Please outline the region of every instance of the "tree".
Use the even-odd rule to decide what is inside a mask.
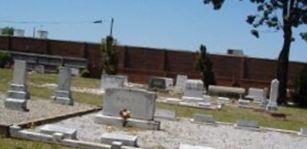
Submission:
[[[114,40],[112,36],[107,36],[106,39],[103,39],[101,44],[102,56],[103,73],[110,74],[116,74],[117,72],[118,58],[116,49],[114,49],[114,45],[116,44],[116,40]]]
[[[215,85],[216,83],[214,73],[212,70],[212,65],[213,65],[207,53],[207,50],[205,46],[203,45],[201,45],[199,51],[197,52],[197,56],[195,66],[196,70],[197,70],[201,71],[202,81],[203,79],[204,86],[206,89],[207,91],[209,85]]]
[[[2,29],[2,35],[11,36],[13,36],[14,32],[14,28],[12,27],[6,27]]]
[[[253,29],[251,30],[251,34],[258,38],[259,38],[259,34],[258,27],[265,26],[275,31],[282,30],[284,39],[282,48],[278,58],[277,65],[276,76],[280,83],[279,88],[278,104],[286,104],[286,91],[287,87],[288,71],[289,55],[291,44],[294,40],[292,32],[293,28],[297,28],[298,26],[307,24],[307,0],[251,0],[249,1],[257,7],[257,13],[252,15],[247,16],[246,22],[252,25]],[[222,6],[225,0],[203,0],[204,4],[213,4],[215,10],[219,10]],[[300,34],[303,40],[307,41],[306,32]]]

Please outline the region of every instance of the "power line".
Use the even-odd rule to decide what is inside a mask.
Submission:
[[[86,21],[28,21],[22,20],[24,21],[7,20],[0,20],[0,23],[4,23],[19,24],[35,24],[46,25],[50,24],[50,25],[71,24],[100,24],[104,22],[103,20]]]

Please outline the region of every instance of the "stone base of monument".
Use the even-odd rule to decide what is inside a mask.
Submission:
[[[25,111],[23,112],[30,111],[27,108],[27,101],[22,99],[8,98],[5,101],[5,107],[12,110]]]
[[[20,99],[30,99],[30,95],[28,91],[27,92],[27,87],[26,85],[12,84],[10,86],[10,90],[8,92],[8,96],[12,98],[14,98],[9,95],[12,94],[19,94],[22,98]]]
[[[158,121],[154,121],[144,120],[129,118],[125,126],[130,127],[135,127],[139,128],[155,130],[159,130],[160,128],[160,122]],[[120,117],[108,116],[100,114],[97,114],[95,117],[95,122],[100,124],[111,125],[119,126],[123,126],[123,122],[124,122],[122,118]]]
[[[266,106],[266,110],[269,111],[277,111],[277,103],[275,102],[269,102]]]
[[[69,91],[64,91],[58,90],[55,92],[55,96],[51,97],[53,98],[55,103],[66,105],[73,105],[74,103],[74,101],[71,96],[71,92]]]
[[[204,98],[200,97],[195,97],[183,96],[182,99],[182,101],[187,102],[200,102],[204,101]]]

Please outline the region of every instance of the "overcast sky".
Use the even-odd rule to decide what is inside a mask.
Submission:
[[[114,35],[118,40],[120,44],[128,45],[196,51],[201,43],[207,45],[209,53],[226,53],[226,49],[242,49],[247,56],[276,59],[282,46],[282,32],[268,32],[262,33],[260,39],[254,38],[250,33],[251,26],[245,23],[246,15],[255,13],[255,8],[246,1],[241,3],[236,0],[230,0],[226,3],[221,11],[214,11],[211,6],[206,6],[202,4],[202,0],[0,0],[0,27],[10,26],[26,30],[26,36],[32,36],[33,28],[45,30],[49,31],[49,38],[54,39],[100,42],[101,38],[106,36],[109,32],[110,20],[113,16],[115,20],[114,29]],[[298,36],[300,31],[307,31],[306,25],[294,30],[296,41],[292,44],[290,56],[290,60],[307,62],[307,44]],[[94,24],[90,22],[101,19],[103,20],[103,24]]]

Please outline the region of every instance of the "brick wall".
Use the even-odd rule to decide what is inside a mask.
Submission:
[[[119,62],[119,73],[128,75],[131,82],[147,83],[149,78],[152,76],[163,76],[175,78],[177,74],[184,74],[189,76],[189,78],[200,78],[200,73],[194,69],[194,65],[196,56],[195,52],[183,51],[177,51],[162,49],[149,48],[129,46],[115,46],[118,52]],[[267,59],[221,55],[211,54],[210,57],[213,63],[213,70],[216,76],[217,84],[231,86],[235,81],[239,82],[242,87],[268,87],[271,80],[275,77],[276,61]],[[9,50],[42,54],[46,54],[73,57],[84,58],[88,59],[88,68],[92,77],[99,78],[102,70],[100,45],[95,43],[76,42],[55,40],[46,40],[30,38],[12,37],[0,36],[0,50]],[[291,62],[289,65],[289,85],[291,85],[295,77],[306,64],[306,63]]]

